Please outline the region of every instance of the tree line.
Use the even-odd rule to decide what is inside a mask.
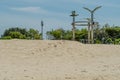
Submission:
[[[10,28],[5,30],[3,34],[2,36],[1,34],[1,39],[41,39],[41,35],[38,30],[33,29],[31,28],[28,30],[24,28],[14,27],[16,28]]]
[[[120,44],[120,26],[110,26],[107,24],[106,24],[102,27],[95,27],[94,30],[94,43],[99,44]],[[60,39],[65,40],[72,40],[72,30],[65,30],[61,28],[62,29],[58,29],[50,31],[47,32],[47,37],[48,39],[57,40],[62,40]],[[77,41],[81,41],[79,42],[87,43],[88,37],[88,30],[86,29],[76,29],[75,32],[75,36],[76,34],[75,39]]]
[[[94,30],[94,43],[101,44],[120,44],[120,26],[110,26],[107,24],[102,27],[95,27]],[[3,34],[2,36],[1,34],[1,39],[41,39],[41,33],[37,30],[31,28],[28,30],[24,28],[14,27],[16,28],[10,28],[5,30]],[[72,40],[72,30],[65,30],[61,28],[59,29],[57,29],[49,31],[46,32],[47,39],[52,40]],[[85,27],[84,29],[76,29],[75,32],[75,40],[78,41],[85,43],[87,43],[88,37],[88,31]]]

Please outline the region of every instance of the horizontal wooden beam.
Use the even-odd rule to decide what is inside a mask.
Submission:
[[[75,23],[88,23],[88,21],[75,21]]]
[[[90,26],[87,24],[75,24],[75,26]]]

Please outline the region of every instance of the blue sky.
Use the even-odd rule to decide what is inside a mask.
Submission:
[[[57,28],[70,29],[72,28],[70,24],[71,24],[72,20],[72,19],[69,15],[72,13],[70,12],[74,10],[80,15],[75,19],[78,20],[84,20],[84,18],[87,18],[91,15],[87,11],[83,9],[83,7],[87,7],[91,9],[95,8],[97,6],[102,6],[102,8],[96,11],[95,14],[95,20],[99,22],[101,26],[107,23],[111,25],[120,25],[119,18],[120,20],[120,15],[119,17],[120,11],[120,4],[119,6],[120,0],[83,0],[0,0],[0,36],[4,31],[4,30],[10,27],[16,27],[31,28],[38,29],[40,32],[40,23],[42,19],[44,22],[44,32],[48,30],[56,29]]]

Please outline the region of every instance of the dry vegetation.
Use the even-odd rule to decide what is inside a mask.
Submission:
[[[119,80],[120,78],[120,46],[118,45],[98,45],[82,44],[78,42],[70,41],[50,41],[46,40],[42,41],[38,40],[1,40],[0,43],[0,80]]]

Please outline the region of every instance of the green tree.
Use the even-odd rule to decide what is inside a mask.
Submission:
[[[76,35],[75,39],[78,41],[80,41],[80,39],[82,39],[86,40],[88,35],[88,33],[87,29],[83,29],[79,30],[77,28],[75,35]]]
[[[10,31],[9,36],[11,36],[11,38],[12,38],[15,39],[13,38],[18,39],[25,39],[27,37],[19,32],[14,31],[16,32],[11,32]]]
[[[29,39],[40,39],[41,37],[41,35],[38,30],[32,29],[33,28],[29,29],[28,34],[29,35],[27,35]]]
[[[68,40],[72,40],[72,31],[68,30],[64,31],[64,34],[63,39]]]
[[[120,27],[117,26],[115,27],[106,28],[106,32],[110,38],[115,39],[116,38],[120,38]]]
[[[60,28],[61,29],[51,30],[53,31],[48,31],[47,34],[48,37],[53,39],[56,40],[64,39],[65,31],[66,30],[64,30]]]
[[[57,40],[63,39],[64,40],[72,40],[72,31],[68,30],[58,29],[50,31],[49,32],[48,30],[47,35],[49,38],[50,40],[51,38]],[[75,35],[76,35],[75,39],[78,41],[80,41],[80,39],[87,39],[87,29],[83,29],[79,30],[77,28]]]
[[[40,35],[39,31],[36,30],[31,28],[32,29],[27,30],[23,28],[17,28],[19,27],[15,28],[17,27],[13,28],[10,28],[5,30],[2,36],[3,39],[10,39],[8,38],[12,39],[10,38],[15,39],[13,38],[20,39],[41,39],[41,33]]]
[[[27,34],[27,30],[23,28],[16,27],[14,28],[10,28],[5,30],[2,36],[9,36],[10,32],[19,32],[24,35],[26,36]]]

